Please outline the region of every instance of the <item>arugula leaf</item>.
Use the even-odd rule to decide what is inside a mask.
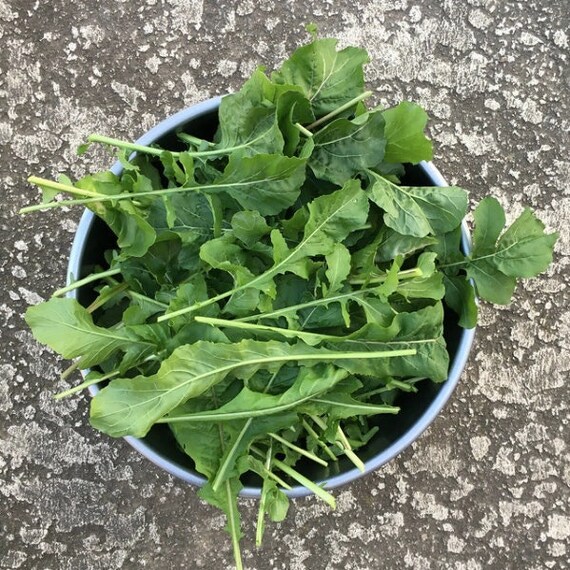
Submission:
[[[430,235],[439,235],[450,231],[459,226],[466,213],[467,207],[467,195],[464,190],[456,187],[410,187],[398,186],[372,171],[368,171],[373,181],[369,191],[370,199],[385,211],[384,220],[386,225],[401,234],[413,236],[421,238]]]
[[[368,62],[368,55],[365,50],[352,47],[347,47],[340,51],[336,51],[337,39],[317,39],[310,43],[297,49],[288,60],[283,63],[280,70],[272,73],[271,80],[278,84],[291,84],[300,86],[309,100],[316,118],[325,115],[358,96],[363,91],[364,85],[363,65]]]
[[[384,118],[381,112],[362,114],[351,121],[344,119],[337,119],[316,133],[311,139],[313,146],[308,163],[317,178],[327,180],[340,185],[361,171],[373,167],[382,161],[386,144],[386,140],[384,136]]]
[[[445,381],[448,373],[449,359],[443,334],[443,305],[439,302],[432,306],[428,306],[410,313],[400,313],[395,315],[391,324],[387,326],[370,323],[340,341],[327,341],[322,345],[331,350],[364,352],[388,350],[396,348],[407,349],[416,348],[416,355],[380,360],[356,360],[343,364],[344,368],[353,374],[376,377],[392,376],[397,378],[423,376],[429,377],[435,382]]]
[[[65,298],[53,298],[48,301],[28,308],[25,315],[25,319],[35,338],[40,342],[47,345],[67,359],[79,357],[78,366],[86,368],[105,361],[116,352],[133,347],[140,352],[145,352],[154,347],[152,343],[140,340],[125,327],[121,330],[111,330],[95,325],[91,315],[75,299]]]
[[[250,419],[275,414],[292,409],[304,402],[330,390],[337,383],[348,375],[346,371],[336,368],[330,364],[321,364],[310,368],[304,367],[299,368],[297,377],[293,385],[282,393],[275,395],[253,391],[246,386],[231,400],[218,409],[201,412],[185,413],[184,404],[159,421],[171,424],[180,422],[184,424],[191,422],[227,422],[235,420]]]
[[[289,89],[281,93],[276,102],[277,110],[278,124],[284,138],[284,144],[283,153],[287,156],[292,156],[295,152],[299,144],[301,137],[300,132],[296,125],[309,123],[313,122],[315,118],[311,106],[311,102],[303,95],[302,91],[296,86],[285,85],[284,88]]]
[[[231,220],[231,225],[234,235],[248,247],[253,247],[261,238],[270,233],[271,229],[267,224],[265,219],[256,211],[242,211],[235,213]]]
[[[476,303],[475,290],[471,283],[463,276],[456,276],[443,274],[443,284],[445,288],[445,303],[459,315],[459,326],[468,329],[476,327],[478,316],[478,308]]]
[[[382,111],[385,122],[384,132],[387,141],[384,159],[386,163],[410,163],[415,164],[424,160],[428,161],[433,158],[432,142],[425,136],[424,132],[428,119],[427,113],[419,106],[410,102],[401,102],[395,107]]]
[[[246,82],[238,92],[224,96],[221,101],[219,111],[219,129],[217,135],[219,142],[209,150],[201,152],[202,156],[216,155],[222,151],[228,153],[239,151],[241,155],[246,155],[250,156],[257,153],[274,154],[279,154],[283,151],[284,141],[279,126],[275,107],[268,104],[271,98],[271,92],[274,88],[259,67]]]
[[[445,270],[449,267],[458,266],[463,267],[468,277],[474,280],[478,293],[483,299],[498,304],[508,304],[514,292],[517,277],[533,277],[544,271],[552,261],[553,249],[558,236],[557,232],[545,234],[544,225],[529,209],[525,209],[521,215],[498,237],[504,225],[505,218],[501,206],[495,198],[489,197],[482,200],[474,212],[475,227],[473,251],[463,260],[441,266]],[[473,317],[468,322],[473,323]]]
[[[325,254],[333,250],[337,241],[341,241],[353,231],[362,227],[366,220],[368,209],[368,202],[365,194],[357,181],[351,180],[344,187],[330,195],[319,197],[308,205],[309,216],[305,226],[303,238],[293,250],[285,250],[286,246],[281,240],[279,246],[280,254],[277,262],[270,268],[247,283],[211,298],[207,301],[193,305],[175,312],[168,312],[158,318],[159,322],[191,312],[218,301],[231,296],[247,287],[259,288],[271,282],[276,275],[286,272],[291,268],[298,270],[299,264],[305,258],[309,256]]]
[[[344,365],[352,359],[365,358],[357,353],[331,351],[311,348],[303,343],[292,345],[271,341],[266,343],[248,340],[244,340],[238,343],[220,344],[200,341],[177,348],[167,359],[163,360],[158,373],[148,377],[140,376],[133,378],[115,378],[92,399],[90,411],[90,419],[92,426],[114,437],[129,435],[144,437],[154,423],[182,403],[203,393],[232,373],[245,381],[262,367],[275,371],[286,362],[335,360]],[[365,354],[368,360],[390,357],[390,353],[376,351]]]
[[[234,198],[245,210],[257,210],[262,215],[269,215],[276,214],[293,205],[299,194],[305,175],[305,161],[299,158],[260,153],[250,157],[244,157],[237,155],[231,155],[228,164],[223,173],[207,191],[213,192],[218,188]]]
[[[331,253],[325,256],[327,268],[325,274],[329,283],[327,290],[327,296],[341,290],[345,281],[351,270],[351,256],[349,250],[341,243],[336,243]]]

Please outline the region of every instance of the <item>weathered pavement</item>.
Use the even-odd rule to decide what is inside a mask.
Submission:
[[[519,286],[517,303],[500,309],[482,308],[483,321],[466,372],[448,407],[418,442],[379,472],[336,492],[339,508],[333,513],[314,499],[296,500],[285,523],[269,526],[263,550],[254,549],[255,502],[242,501],[245,563],[251,570],[483,569],[522,569],[567,568],[570,554],[570,432],[569,427],[570,321],[568,281],[570,254],[569,97],[570,89],[568,3],[561,1],[436,0],[276,1],[153,0],[96,2],[0,0],[0,185],[2,189],[0,337],[0,568],[74,570],[230,568],[232,558],[222,516],[199,500],[194,489],[164,474],[121,442],[97,435],[88,425],[86,396],[54,403],[61,362],[34,342],[21,318],[26,306],[48,296],[64,279],[67,256],[80,210],[18,216],[17,210],[37,197],[25,180],[30,173],[51,176],[63,171],[75,176],[110,164],[104,153],[90,153],[79,161],[73,150],[91,131],[133,139],[167,115],[205,98],[237,88],[259,62],[271,68],[307,38],[302,25],[314,20],[323,34],[369,49],[372,60],[366,72],[377,103],[391,104],[407,98],[423,104],[432,116],[430,130],[437,147],[435,162],[449,182],[469,188],[474,201],[492,192],[515,217],[527,203],[561,236],[554,265],[542,279]]]

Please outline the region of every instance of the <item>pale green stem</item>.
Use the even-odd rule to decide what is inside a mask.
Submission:
[[[315,415],[311,414],[309,414],[309,416],[318,427],[323,431],[327,429],[327,426],[325,422],[319,417]]]
[[[264,482],[261,493],[260,503],[258,511],[258,515],[256,525],[256,545],[257,547],[261,546],[265,525],[265,508],[267,497],[267,490]],[[271,441],[266,454],[265,463],[263,467],[264,473],[269,472],[270,470],[272,455],[272,443]]]
[[[349,442],[344,433],[338,425],[337,435],[338,437],[337,443],[338,446],[359,470],[364,471],[364,465],[355,453],[353,452]],[[327,429],[326,423],[322,419],[317,416],[311,414],[310,417],[323,431]]]
[[[306,450],[299,447],[283,438],[276,433],[270,432],[268,435],[294,451],[310,459],[315,462],[320,464],[326,467],[328,463],[310,452]]]
[[[372,95],[372,91],[367,91],[354,98],[348,102],[315,121],[306,127],[309,130],[311,130],[333,118],[351,107],[361,101],[367,98]]]
[[[317,443],[330,458],[334,461],[338,461],[337,457],[329,448],[326,443],[321,440],[319,436],[309,423],[304,419],[302,419],[302,424],[305,429],[309,435],[313,437]]]
[[[159,156],[166,152],[164,149],[159,149],[147,146],[120,140],[96,134],[92,134],[88,136],[88,141],[92,143],[94,142],[104,144],[126,150]],[[176,157],[181,153],[175,152],[170,153]]]
[[[316,484],[288,465],[279,460],[274,457],[273,462],[274,465],[293,479],[311,491],[318,496],[333,508],[336,508],[336,502],[333,496],[321,487]],[[254,446],[250,448],[255,452],[264,457],[264,453]]]
[[[34,176],[30,176],[28,179],[28,183],[34,184],[40,187],[44,187],[61,192],[65,192],[79,196],[92,197],[100,195],[96,192],[78,188],[73,186]]]
[[[168,305],[137,292],[128,290],[127,293],[131,298],[136,299],[147,302],[156,306],[165,311],[168,307]]]
[[[128,287],[128,283],[119,283],[111,288],[110,290],[105,293],[101,295],[86,308],[87,313],[93,313],[97,309],[102,306],[115,296],[125,291]]]
[[[177,135],[179,139],[180,139],[185,142],[196,145],[196,146],[200,146],[204,143],[205,143],[209,146],[215,146],[215,144],[209,141],[204,140],[194,136],[187,133],[178,133]]]
[[[82,383],[76,386],[64,391],[58,393],[54,395],[54,399],[58,400],[63,398],[74,394],[90,386],[109,379],[119,375],[119,370],[114,371],[100,377],[88,380],[86,380]]]
[[[384,274],[386,275],[381,275],[368,277],[364,279],[349,279],[349,283],[352,284],[378,283],[382,283],[386,281],[388,274]],[[413,279],[414,278],[423,276],[423,271],[418,267],[415,268],[401,271],[397,274],[399,280]]]
[[[406,381],[401,381],[394,379],[390,380],[387,385],[365,393],[360,394],[357,396],[361,399],[365,399],[370,397],[376,395],[384,393],[391,391],[395,389],[400,389],[403,391],[408,392],[412,391],[414,384],[420,381],[427,379],[427,377],[416,377],[418,378],[413,378]]]
[[[339,439],[339,443],[345,454],[351,461],[361,472],[365,472],[365,466],[358,456],[354,453],[348,439],[340,427],[339,425],[337,428],[337,436]]]
[[[119,274],[122,271],[118,268],[114,269],[111,269],[97,273],[94,273],[82,279],[76,281],[66,286],[55,291],[52,295],[52,297],[55,297],[63,295],[68,292],[98,280],[102,279]]]
[[[319,334],[282,328],[235,321],[208,317],[197,316],[193,318],[197,322],[225,328],[235,328],[245,330],[250,330],[253,332],[264,332],[275,333],[290,338],[299,338],[314,344],[327,340],[331,341],[338,340],[337,336]]]
[[[293,488],[277,475],[271,471],[267,469],[265,465],[263,465],[264,473],[278,483],[282,488],[289,490]],[[249,449],[262,458],[266,457],[261,450],[252,445]]]
[[[274,458],[273,461],[274,465],[299,483],[304,486],[328,504],[331,508],[336,509],[336,502],[334,496],[294,469],[280,460]]]
[[[79,361],[77,361],[73,363],[60,374],[60,378],[61,380],[65,380],[75,371],[79,368]]]
[[[312,137],[313,135],[313,133],[299,123],[295,123],[294,126],[303,134],[308,137]]]

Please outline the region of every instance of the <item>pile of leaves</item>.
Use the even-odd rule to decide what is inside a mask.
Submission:
[[[391,109],[366,108],[363,66],[369,59],[365,50],[353,47],[337,50],[336,39],[315,39],[299,49],[270,76],[258,68],[238,92],[222,98],[214,141],[197,138],[197,133],[178,133],[182,150],[147,147],[92,134],[88,141],[113,148],[124,169],[120,175],[101,171],[74,182],[62,175],[58,182],[31,177],[43,191],[44,203],[26,208],[22,212],[84,204],[105,222],[117,237],[117,246],[106,253],[107,266],[55,292],[51,300],[29,308],[25,317],[36,338],[75,363],[62,376],[77,368],[90,369],[85,382],[58,395],[69,395],[95,382],[105,386],[91,401],[90,424],[108,435],[144,437],[155,423],[167,423],[180,446],[207,480],[199,496],[226,512],[237,568],[241,568],[238,498],[243,473],[256,473],[262,482],[256,543],[260,544],[266,515],[276,522],[285,518],[289,500],[282,490],[302,484],[334,507],[334,496],[297,470],[301,458],[333,471],[341,455],[364,469],[355,450],[367,443],[377,430],[372,419],[379,414],[396,414],[399,394],[416,391],[418,381],[443,382],[448,375],[449,359],[443,334],[444,304],[457,314],[460,325],[473,328],[478,317],[474,285],[480,298],[500,305],[510,302],[517,280],[542,273],[551,261],[556,234],[544,234],[544,226],[528,209],[507,229],[503,210],[496,198],[484,198],[474,210],[473,250],[467,255],[461,251],[461,224],[469,209],[467,191],[457,187],[416,187],[401,185],[406,165],[432,159],[432,145],[423,132],[428,118],[420,107],[406,101]],[[87,308],[62,294],[89,285],[97,295]],[[71,195],[71,199],[54,199],[61,192]]]

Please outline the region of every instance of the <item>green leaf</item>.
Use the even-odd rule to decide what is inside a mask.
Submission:
[[[249,248],[253,247],[261,238],[270,233],[271,229],[267,224],[265,218],[260,215],[258,211],[241,211],[234,214],[231,220],[231,225],[235,236]]]
[[[382,414],[397,414],[401,409],[397,407],[388,405],[367,404],[354,398],[349,394],[341,392],[337,393],[332,393],[314,398],[310,401],[300,406],[299,411],[301,413],[320,415],[326,414],[330,420],[334,420],[345,419],[357,416],[375,415]]]
[[[168,423],[209,422],[227,422],[237,420],[244,420],[277,414],[290,410],[304,402],[310,400],[319,394],[325,393],[341,380],[347,377],[348,373],[329,364],[319,364],[310,368],[302,367],[293,385],[281,394],[275,395],[253,391],[244,386],[234,399],[217,409],[187,414],[183,405],[173,410],[171,414],[161,420]]]
[[[287,157],[276,154],[260,154],[250,157],[243,157],[232,154],[222,176],[214,181],[214,185],[201,190],[209,192],[224,191],[238,202],[246,210],[256,210],[263,216],[276,214],[293,205],[299,195],[300,189],[305,177],[305,161],[295,157]]]
[[[168,224],[166,206],[161,200],[154,200],[150,207],[147,220],[153,227],[162,240],[173,234],[177,235],[183,243],[195,243],[199,245],[214,236],[214,220],[208,200],[209,197],[196,192],[188,192],[181,194],[175,194],[168,197],[169,206],[174,214],[174,219]]]
[[[394,316],[393,320],[389,326],[370,323],[365,325],[359,330],[336,342],[328,341],[322,345],[329,349],[360,352],[415,348],[417,352],[412,356],[373,360],[360,359],[341,364],[344,368],[353,374],[377,377],[391,376],[399,378],[404,377],[428,377],[437,383],[446,380],[448,372],[449,359],[443,334],[443,305],[439,302],[432,306],[428,306],[410,313],[400,313]]]
[[[278,124],[284,138],[284,143],[283,154],[289,156],[293,155],[299,144],[301,137],[299,129],[294,125],[298,124],[307,124],[313,122],[315,118],[311,108],[311,103],[304,95],[301,90],[297,91],[292,89],[300,89],[296,86],[282,86],[291,90],[283,92],[277,99],[277,108]],[[299,158],[303,158],[302,154]]]
[[[465,270],[468,277],[474,280],[478,294],[484,299],[495,304],[505,305],[509,303],[516,287],[516,278],[506,275],[499,271],[491,259],[476,259],[472,260],[467,260],[467,264]]]
[[[478,315],[478,310],[475,298],[475,291],[471,283],[462,276],[450,276],[444,275],[443,280],[445,288],[445,302],[459,317],[459,325],[464,328],[470,329],[476,327]]]
[[[375,259],[377,263],[387,262],[392,260],[399,256],[407,257],[430,246],[438,243],[438,238],[432,236],[418,237],[407,235],[403,235],[385,226],[379,231],[379,243],[377,247]]]
[[[250,270],[246,266],[248,259],[248,252],[239,245],[234,242],[234,237],[230,234],[216,239],[212,239],[202,245],[200,249],[200,258],[211,267],[225,271],[232,275],[236,287],[250,282],[254,276]]]
[[[154,423],[185,401],[199,396],[232,373],[245,381],[262,367],[272,371],[278,370],[285,362],[314,361],[339,360],[339,365],[344,365],[346,359],[359,358],[359,355],[341,354],[321,349],[314,349],[302,343],[291,345],[285,343],[244,340],[233,344],[215,344],[201,341],[177,348],[167,359],[163,360],[158,372],[151,377],[115,378],[91,400],[90,420],[93,427],[114,437],[129,435],[144,437]],[[367,353],[368,360],[390,356],[385,354]]]
[[[311,140],[314,145],[308,163],[317,177],[341,185],[361,171],[373,167],[383,160],[386,141],[384,134],[384,118],[380,112],[361,115],[353,120],[337,119],[316,133]]]
[[[370,191],[370,199],[385,211],[384,218],[385,224],[400,234],[415,236],[421,238],[430,234],[437,235],[451,231],[460,225],[467,209],[467,194],[463,189],[455,187],[410,187],[398,186],[375,173],[369,171],[373,181]]]
[[[496,198],[492,197],[486,197],[480,201],[473,214],[475,225],[473,233],[473,255],[477,256],[486,254],[494,251],[497,240],[503,229],[506,222],[505,213],[502,207]]]
[[[502,235],[495,244],[494,241],[500,232],[499,223],[505,221],[499,203],[493,199],[484,199],[475,210],[474,217],[477,225],[474,234],[477,240],[472,254],[466,259],[449,265],[463,265],[468,276],[475,281],[477,291],[483,299],[498,304],[509,304],[516,286],[516,278],[533,277],[544,271],[552,261],[553,249],[559,233],[545,234],[544,224],[527,208],[523,212]]]
[[[495,264],[500,271],[509,276],[525,278],[533,277],[545,271],[552,261],[553,249],[559,233],[544,234],[544,224],[534,215],[530,209],[525,209],[522,214],[518,217],[499,239],[497,243],[497,249],[494,255]]]
[[[89,208],[106,222],[118,238],[118,244],[123,258],[130,256],[136,257],[143,256],[156,239],[156,233],[141,211],[131,201],[117,201],[115,206],[112,202],[93,202],[88,204]],[[124,189],[122,185],[122,179],[110,172],[102,172],[81,178],[75,185],[82,189],[108,196],[124,193]],[[150,186],[150,180],[142,175],[140,179],[146,179]]]
[[[258,153],[273,154],[280,154],[283,150],[284,141],[278,123],[275,107],[269,104],[275,88],[259,67],[244,84],[240,91],[223,97],[218,111],[219,119],[218,144],[202,154],[205,156],[219,154],[221,150],[229,154],[239,150],[241,156],[250,156]]]
[[[132,347],[137,347],[141,352],[153,347],[151,343],[138,340],[133,336],[128,334],[128,330],[117,331],[97,326],[93,322],[92,316],[74,299],[65,298],[53,298],[48,301],[28,308],[25,315],[26,322],[31,329],[34,336],[38,341],[48,346],[67,359],[79,358],[78,365],[85,368],[101,363],[120,350],[126,350]]]
[[[362,93],[364,89],[364,83],[363,64],[369,61],[366,51],[358,48],[348,47],[340,51],[336,51],[337,39],[317,39],[310,43],[297,49],[288,60],[284,62],[280,70],[273,73],[271,77],[274,82],[280,84],[292,84],[300,86],[311,103],[315,117],[319,117],[329,113]]]
[[[343,285],[351,270],[351,256],[349,250],[341,243],[336,243],[334,246],[333,251],[325,257],[327,267],[325,274],[329,283],[327,294],[329,295],[342,289]]]
[[[435,243],[427,244],[430,251],[434,251],[437,255],[438,260],[443,264],[452,265],[457,262],[461,263],[464,257],[461,251],[461,241],[462,239],[461,226],[459,226],[451,231],[434,238]],[[449,273],[449,269],[446,268],[444,272]],[[450,269],[454,270],[452,266]]]
[[[410,163],[415,164],[424,160],[428,161],[433,159],[432,142],[425,136],[424,132],[428,119],[427,113],[419,106],[414,103],[402,102],[395,107],[386,110],[382,112],[385,122],[384,130],[387,141],[384,159],[386,163]]]
[[[417,267],[421,272],[421,276],[411,279],[404,280],[399,283],[396,290],[398,293],[408,299],[413,298],[418,298],[439,300],[444,298],[445,293],[445,288],[443,282],[443,272],[436,271],[435,262],[437,254],[434,252],[423,252],[418,259]]]

